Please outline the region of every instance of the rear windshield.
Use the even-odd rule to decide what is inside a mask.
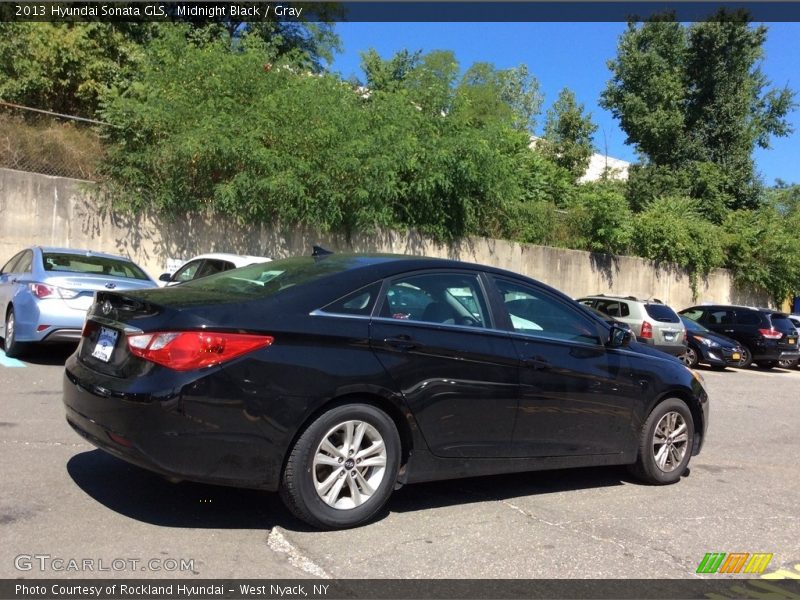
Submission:
[[[786,317],[782,315],[773,314],[771,317],[773,328],[783,333],[788,334],[794,335],[796,333],[796,329],[792,322]]]
[[[126,260],[88,254],[57,253],[47,252],[43,254],[43,267],[46,272],[61,272],[87,274],[142,280],[150,279],[144,271],[134,263]]]
[[[645,308],[648,315],[655,320],[660,322],[679,323],[680,320],[677,314],[668,306],[661,304],[645,304]]]
[[[181,283],[180,287],[194,287],[209,290],[251,295],[255,297],[269,297],[295,286],[305,284],[348,268],[350,264],[331,256],[318,261],[308,257],[300,257],[255,264],[229,271],[218,273],[210,276]]]

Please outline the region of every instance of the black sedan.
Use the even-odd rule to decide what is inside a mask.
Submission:
[[[678,481],[704,443],[709,401],[699,376],[673,358],[631,341],[629,332],[592,315],[557,290],[508,271],[447,260],[385,255],[331,255],[255,264],[170,288],[128,293],[99,292],[89,313],[79,348],[66,364],[64,390],[67,422],[83,437],[114,456],[172,478],[277,491],[296,516],[319,528],[353,527],[374,517],[398,485],[432,480],[565,467],[625,464],[646,483],[667,484]]]
[[[681,319],[687,330],[687,339],[688,345],[686,353],[682,356],[682,360],[687,366],[694,368],[700,363],[709,365],[713,368],[723,369],[729,366],[735,367],[740,365],[743,355],[743,348],[739,343],[732,339],[713,332],[696,322],[681,315]]]

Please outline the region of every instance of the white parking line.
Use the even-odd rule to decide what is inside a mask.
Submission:
[[[22,362],[16,359],[7,357],[4,351],[0,349],[0,366],[12,368],[16,368],[25,367],[25,363]]]

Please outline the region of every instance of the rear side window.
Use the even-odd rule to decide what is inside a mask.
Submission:
[[[377,282],[353,292],[321,309],[325,313],[360,316],[370,316],[381,288],[381,282]]]
[[[755,311],[751,311],[747,310],[743,311],[738,309],[737,314],[737,323],[743,325],[759,325],[763,323],[763,318],[761,314]]]
[[[26,250],[23,254],[20,259],[16,264],[14,268],[16,273],[28,273],[32,271],[33,253],[31,250]]]
[[[17,263],[22,256],[23,251],[14,256],[6,263],[1,272],[4,274],[11,273],[15,272],[14,269]]]
[[[488,312],[479,281],[475,274],[447,273],[427,273],[392,280],[381,308],[381,317],[399,320],[411,320],[432,323],[478,327],[488,327]]]
[[[630,310],[628,305],[626,302],[617,300],[598,300],[596,306],[597,310],[613,317],[626,317],[630,315]]]
[[[680,320],[677,314],[668,306],[661,304],[645,304],[644,306],[647,313],[652,319],[660,322],[679,323]]]

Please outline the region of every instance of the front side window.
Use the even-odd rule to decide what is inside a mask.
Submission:
[[[179,282],[185,282],[194,279],[196,274],[202,263],[201,259],[196,261],[191,261],[179,269],[172,277],[172,281]]]
[[[679,313],[685,317],[693,321],[700,321],[703,314],[703,309],[688,309]]]
[[[398,320],[408,320],[449,325],[457,325],[473,327],[488,327],[488,310],[477,275],[456,273],[427,273],[397,278],[391,282],[381,308],[380,316]]]
[[[708,324],[717,325],[733,324],[735,321],[734,311],[725,309],[719,309],[715,310],[710,310],[705,317]]]
[[[564,302],[534,287],[496,277],[495,281],[510,319],[514,331],[532,335],[598,344],[602,343],[594,325],[586,318]]]

